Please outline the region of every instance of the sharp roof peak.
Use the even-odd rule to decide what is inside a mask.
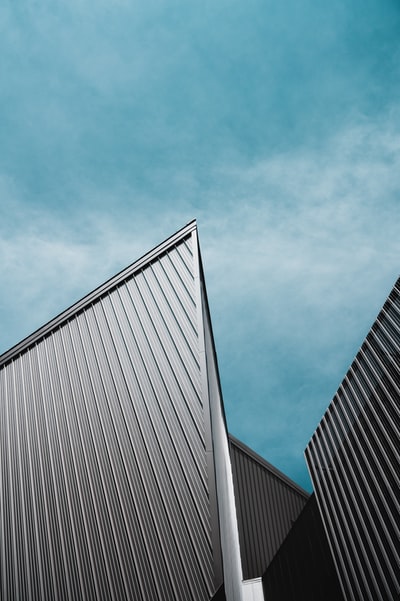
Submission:
[[[0,367],[11,361],[22,352],[45,336],[51,331],[67,320],[73,315],[82,310],[101,296],[138,271],[186,237],[192,232],[197,230],[197,219],[193,219],[184,226],[122,270],[107,280],[49,321],[6,351],[0,357]]]

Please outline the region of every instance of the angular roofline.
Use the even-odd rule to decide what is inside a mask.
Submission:
[[[141,257],[99,286],[42,326],[3,353],[0,357],[0,368],[43,338],[50,332],[77,313],[83,310],[90,304],[115,287],[133,274],[141,269],[156,258],[165,252],[172,246],[187,236],[193,231],[197,229],[197,224],[196,219],[193,219],[181,229],[166,239]]]
[[[307,499],[310,497],[310,493],[308,492],[287,476],[245,444],[241,441],[229,433],[228,435],[229,441],[261,466],[283,482],[288,486],[293,489]]]
[[[386,314],[386,309],[393,299],[395,291],[400,295],[400,276],[398,276],[383,304],[376,317],[368,329],[365,335],[362,339],[362,343],[357,350],[344,374],[337,389],[323,413],[306,446],[303,452],[303,457],[308,468],[307,453],[312,442],[318,432],[326,414],[331,406],[341,385],[346,379],[347,375],[362,352],[363,346],[374,326],[378,321],[382,315]]]

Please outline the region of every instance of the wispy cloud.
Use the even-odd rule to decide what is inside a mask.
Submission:
[[[209,205],[203,212],[202,217],[210,236],[205,253],[211,265],[226,275],[226,279],[239,270],[245,283],[244,292],[262,290],[287,283],[296,287],[296,298],[317,308],[321,303],[321,291],[325,291],[325,302],[337,305],[352,283],[355,289],[367,277],[386,278],[381,269],[383,261],[391,276],[396,268],[400,246],[396,232],[400,215],[399,193],[400,141],[396,115],[383,122],[369,123],[347,127],[317,148],[300,149],[242,168],[233,168],[220,173],[220,182],[215,182],[220,194],[212,192],[213,208]],[[332,286],[333,282],[341,282],[341,286]],[[317,285],[320,294],[314,294]]]
[[[384,120],[350,124],[318,148],[298,150],[242,168],[221,173],[221,181],[228,181],[233,200],[202,216],[206,226],[204,253],[216,333],[220,341],[220,363],[230,424],[233,431],[287,468],[294,453],[303,447],[332,396],[399,272],[400,242],[397,231],[400,217],[399,189],[400,157],[399,134],[396,115],[390,112]],[[227,192],[222,185],[220,199]],[[239,383],[238,373],[246,382]]]
[[[0,229],[0,276],[4,292],[1,299],[2,324],[0,340],[1,352],[13,344],[131,262],[135,260],[184,223],[178,211],[168,211],[156,217],[150,213],[127,210],[114,216],[113,209],[117,204],[116,191],[105,196],[104,191],[98,190],[96,199],[101,203],[98,209],[92,207],[90,202],[82,210],[70,212],[63,210],[51,213],[26,201],[15,185],[8,181],[2,180],[0,194],[2,199]],[[110,201],[110,212],[104,210],[101,199]]]

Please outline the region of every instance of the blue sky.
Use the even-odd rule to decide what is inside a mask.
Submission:
[[[399,273],[400,241],[400,3],[396,0],[332,0],[328,3],[309,0],[205,0],[201,3],[190,0],[99,0],[95,1],[4,0],[0,8],[0,266],[2,289],[0,300],[0,349],[1,353],[195,217],[198,223],[229,428],[232,432],[305,487],[310,487],[302,452]]]

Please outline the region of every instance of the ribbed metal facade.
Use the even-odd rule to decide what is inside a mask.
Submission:
[[[319,504],[347,601],[392,601],[400,597],[400,280],[398,280],[310,442],[306,450],[306,456]]]
[[[288,478],[242,443],[235,438],[230,436],[230,448],[235,490],[243,574],[244,579],[250,579],[262,576],[277,551],[306,503],[309,495]]]
[[[274,557],[263,577],[264,594],[267,601],[343,601],[342,592],[316,501],[315,495],[312,495],[294,524],[285,540]]]
[[[64,599],[83,600],[209,600],[222,585],[213,451],[208,393],[205,387],[199,341],[204,335],[200,288],[200,271],[195,224],[190,224],[185,229],[0,358],[0,594],[3,601]]]

